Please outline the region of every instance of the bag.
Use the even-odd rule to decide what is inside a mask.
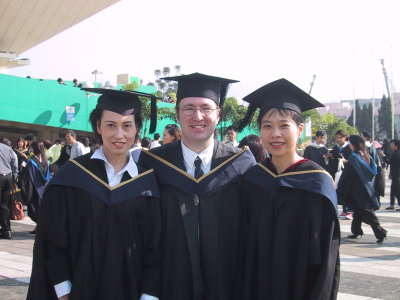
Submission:
[[[385,176],[384,171],[380,165],[378,165],[377,168],[377,174],[375,180],[374,189],[375,187],[375,193],[377,197],[381,196],[383,197],[385,193]]]
[[[11,197],[11,202],[10,219],[13,220],[22,220],[25,218],[25,214],[23,209],[23,205],[18,197],[18,193],[20,196],[20,190],[14,187],[10,193]]]
[[[336,171],[334,180],[335,188],[337,188],[338,184],[344,168],[344,165],[342,159],[339,159],[338,162],[338,166],[337,171]]]

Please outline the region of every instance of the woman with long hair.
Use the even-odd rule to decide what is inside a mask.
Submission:
[[[22,169],[26,164],[29,158],[28,157],[28,149],[26,140],[22,137],[19,137],[16,141],[16,147],[15,145],[14,151],[17,155],[18,159],[18,171],[20,172]]]
[[[375,214],[374,210],[378,209],[379,205],[375,191],[374,185],[377,172],[377,165],[369,154],[365,144],[365,140],[360,135],[351,135],[349,139],[350,148],[353,152],[349,157],[348,162],[345,167],[339,181],[337,190],[338,194],[353,211],[353,218],[351,226],[352,235],[349,235],[348,238],[355,239],[363,235],[363,231],[361,227],[362,222],[371,226],[378,243],[382,243],[386,237],[387,231],[381,227],[378,219]]]
[[[35,243],[31,278],[27,299],[32,300],[75,299],[79,300],[94,299],[106,300],[110,299],[127,300],[157,300],[159,295],[160,256],[159,251],[160,214],[157,185],[153,170],[146,171],[134,162],[129,151],[142,126],[141,107],[139,96],[154,97],[146,94],[108,89],[88,89],[86,91],[103,94],[98,98],[97,107],[90,113],[90,120],[96,139],[102,146],[93,153],[85,154],[70,160],[59,170],[48,184],[44,195]]]
[[[181,132],[181,128],[175,124],[170,124],[166,126],[163,133],[163,144],[171,143],[181,139],[182,134]]]
[[[261,109],[257,120],[260,130],[261,139],[270,156],[246,172],[243,179],[242,190],[243,197],[246,201],[248,225],[247,232],[247,246],[244,265],[243,300],[286,299],[335,299],[338,291],[340,230],[337,215],[337,200],[332,178],[324,169],[312,161],[302,158],[296,151],[297,141],[301,136],[304,125],[301,113],[323,105],[284,78],[263,86],[244,98],[250,104],[246,115],[238,129],[242,130],[249,121],[256,109]]]
[[[36,223],[38,222],[39,214],[44,190],[45,186],[50,179],[49,163],[46,156],[46,149],[42,141],[34,141],[31,145],[33,152],[33,156],[29,160],[24,171],[20,174],[21,180],[20,179],[22,195],[27,205],[28,216]],[[36,233],[36,229],[30,233]]]

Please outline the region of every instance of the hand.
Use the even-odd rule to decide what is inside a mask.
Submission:
[[[61,300],[68,300],[69,299],[69,295],[71,294],[66,294],[68,295],[65,295],[58,299]]]

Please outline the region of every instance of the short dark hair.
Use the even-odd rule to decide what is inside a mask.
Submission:
[[[396,139],[392,139],[391,141],[390,139],[390,143],[395,145],[396,147],[400,149],[400,140]]]
[[[76,138],[77,135],[76,135],[75,131],[71,130],[67,130],[65,133],[65,135],[69,134],[75,138]]]
[[[315,137],[316,136],[317,137],[324,136],[324,135],[323,131],[316,131]]]
[[[0,143],[4,144],[10,147],[12,147],[12,145],[11,141],[7,138],[1,138],[0,141]]]
[[[154,140],[158,140],[160,138],[160,134],[159,133],[155,133],[154,136]]]
[[[335,137],[337,135],[341,135],[343,137],[347,137],[347,135],[346,131],[342,130],[344,129],[340,129],[335,133]]]
[[[272,113],[277,112],[281,115],[289,118],[290,119],[298,126],[303,123],[304,123],[303,120],[302,115],[297,112],[293,110],[280,108],[271,108],[264,112],[262,111],[261,110],[257,118],[257,123],[260,129],[261,127],[261,122],[264,115],[270,112],[270,114],[274,114]]]
[[[89,139],[90,138],[84,137],[81,138],[81,142],[85,147],[89,147],[90,142]]]
[[[146,148],[150,148],[151,143],[151,139],[147,137],[144,137],[141,142],[141,146]]]
[[[235,126],[231,125],[232,126],[227,127],[226,132],[230,130],[236,132],[237,132],[237,130]]]
[[[94,132],[95,140],[98,144],[102,145],[103,143],[101,135],[97,132],[97,126],[100,122],[103,115],[104,109],[95,107],[90,114],[89,119],[93,132]],[[133,115],[137,133],[136,131],[135,142],[139,137],[140,131],[142,127],[142,123],[143,123],[140,113],[134,111]]]
[[[262,144],[260,137],[256,135],[248,135],[241,140],[238,146],[240,148],[245,147],[243,146],[248,146],[250,150],[254,156],[256,160],[256,162],[260,162],[265,160],[266,156],[266,152]]]
[[[368,132],[364,131],[361,133],[364,138],[367,138],[367,140],[370,140],[370,134]]]

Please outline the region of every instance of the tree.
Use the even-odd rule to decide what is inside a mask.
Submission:
[[[181,66],[180,65],[176,65],[174,68],[176,72],[177,75],[180,75],[181,70]]]
[[[392,116],[391,103],[391,99],[385,97],[387,96],[383,95],[380,107],[378,111],[379,112],[378,116],[379,132],[383,137],[392,138]]]
[[[163,68],[163,72],[162,70],[163,76],[167,77],[165,76],[169,76],[170,72],[170,68],[166,66],[164,67]]]

